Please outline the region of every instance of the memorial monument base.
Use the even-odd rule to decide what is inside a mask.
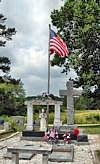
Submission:
[[[80,143],[87,143],[88,141],[88,136],[85,134],[79,134],[77,138],[77,142]]]
[[[77,128],[77,125],[73,124],[72,125],[64,124],[61,126],[60,126],[59,130],[65,132],[66,130],[70,130],[70,131],[74,129],[75,128]]]
[[[38,131],[38,132],[31,130],[25,130],[22,132],[22,136],[21,139],[30,140],[36,141],[40,141],[44,140],[44,132],[42,131]]]
[[[54,122],[54,127],[58,128],[62,126],[62,122]]]

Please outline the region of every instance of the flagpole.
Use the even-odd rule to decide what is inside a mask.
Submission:
[[[51,25],[49,23],[49,38],[48,51],[48,92],[47,92],[49,96],[50,90],[50,33]]]
[[[50,91],[50,33],[51,25],[49,23],[49,37],[48,50],[48,87],[47,92],[49,97]],[[48,127],[48,120],[49,116],[48,118],[49,114],[49,104],[47,104],[47,129]]]

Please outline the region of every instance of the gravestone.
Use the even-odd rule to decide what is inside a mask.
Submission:
[[[61,102],[57,102],[55,105],[55,109],[54,122],[54,126],[58,128],[63,125],[62,124],[60,117],[61,117],[60,114],[60,105],[62,105]]]
[[[81,90],[77,90],[73,89],[73,81],[69,80],[67,83],[67,90],[60,90],[60,93],[59,91],[60,96],[67,96],[67,128],[72,129],[76,128],[75,127],[74,122],[74,96],[80,96],[82,91]],[[77,143],[87,143],[88,141],[88,136],[85,134],[80,133],[77,138]]]
[[[15,120],[16,124],[22,127],[24,127],[24,116],[12,116],[13,120]]]
[[[68,126],[72,125],[71,126],[74,125],[74,96],[80,96],[81,94],[81,92],[77,90],[73,89],[73,81],[69,80],[67,83],[67,90],[60,90],[59,92],[60,96],[67,96],[67,125],[70,125]]]
[[[9,122],[4,122],[4,129],[5,131],[9,131],[11,127],[11,126]]]

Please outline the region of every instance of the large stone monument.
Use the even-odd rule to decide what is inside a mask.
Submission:
[[[69,125],[74,126],[74,96],[80,96],[81,95],[81,91],[80,91],[73,89],[73,81],[69,80],[67,83],[67,90],[60,90],[59,92],[60,96],[67,96],[67,125],[68,125],[71,126]]]
[[[67,128],[72,129],[76,127],[76,125],[74,123],[74,96],[80,96],[82,91],[81,90],[77,90],[73,89],[73,81],[69,80],[67,83],[67,90],[60,90],[60,96],[67,96],[67,126],[66,124]],[[80,133],[77,138],[78,145],[79,144],[87,143],[88,141],[88,136],[86,134]]]
[[[33,126],[35,125],[33,125],[34,119],[33,121],[34,107],[36,105],[42,105],[40,106],[44,105],[42,106],[47,105],[45,106],[49,105],[53,105],[54,107],[54,126],[59,127],[61,126],[60,113],[60,106],[62,105],[62,101],[60,100],[44,99],[40,99],[30,98],[29,100],[25,101],[25,105],[27,105],[27,123],[26,128],[22,133],[22,137],[23,139],[27,138],[27,139],[31,140],[31,136],[32,138],[33,136],[35,141],[35,137],[42,140],[42,137],[44,140],[43,135],[44,137],[44,131],[46,130],[39,131],[35,131]]]

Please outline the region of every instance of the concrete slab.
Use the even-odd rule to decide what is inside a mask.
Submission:
[[[76,142],[76,145],[89,145],[89,142]]]
[[[58,145],[53,145],[53,151],[56,152],[73,152],[74,150],[74,146],[73,145],[65,144],[56,144]]]
[[[23,136],[19,139],[23,140],[32,141],[44,141],[44,137],[23,137]]]
[[[19,153],[19,159],[27,160],[31,160],[31,159],[35,154],[27,152],[23,152]],[[12,157],[12,153],[10,152],[6,152],[3,156],[4,158],[8,158],[11,159]]]
[[[74,154],[74,149],[73,145],[69,145],[67,144],[68,145],[59,144],[57,145],[53,145],[53,151],[49,156],[49,161],[56,162],[73,162]]]
[[[73,162],[73,156],[71,152],[52,152],[51,156],[50,154],[48,160],[54,162]]]

